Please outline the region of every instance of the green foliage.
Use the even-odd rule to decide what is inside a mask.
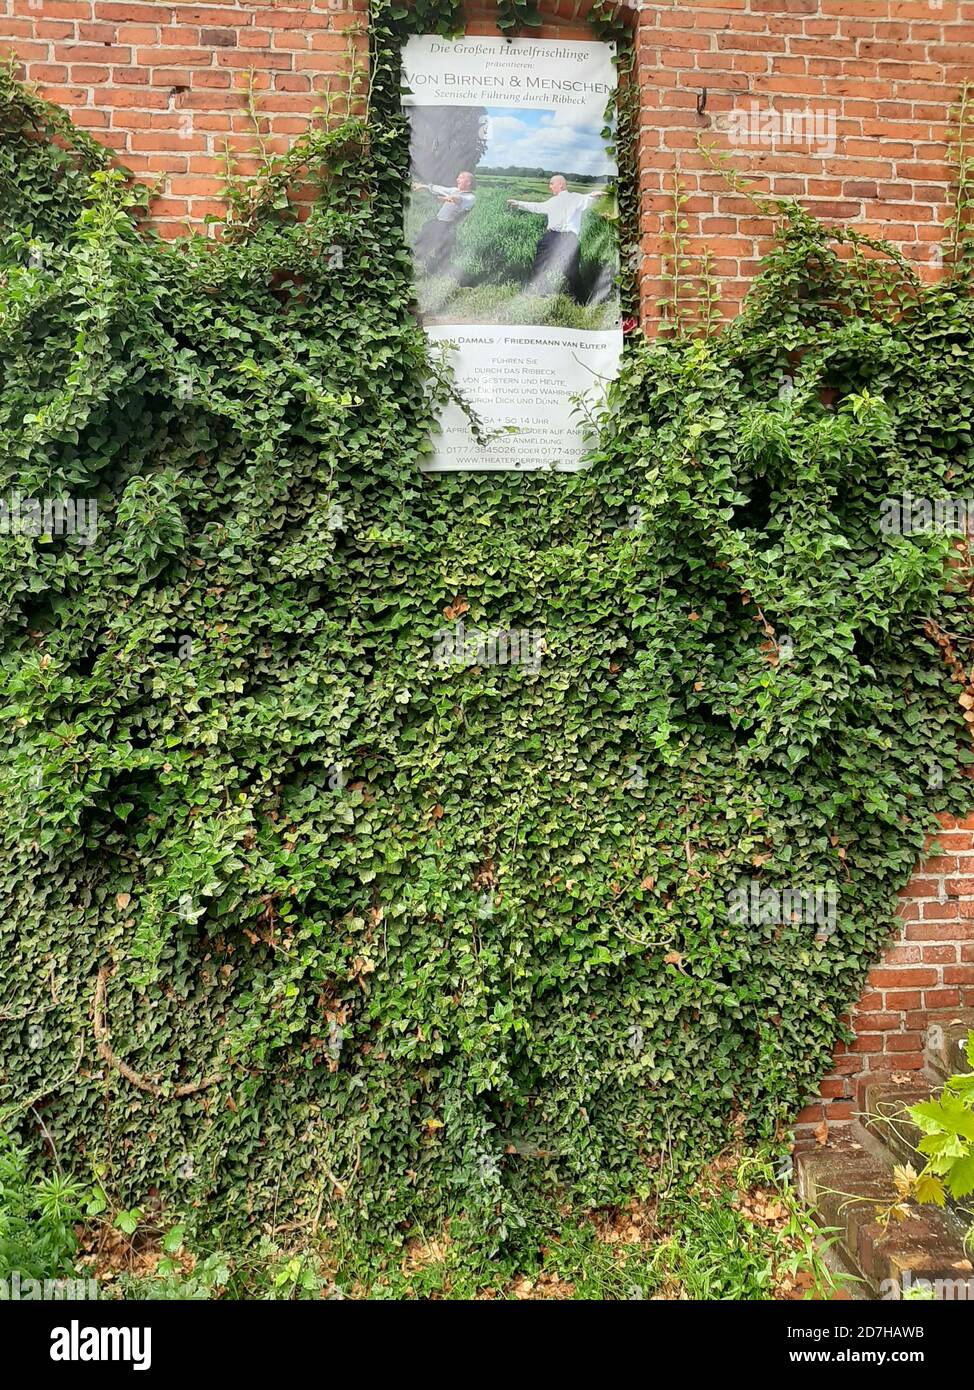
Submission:
[[[656,1203],[630,1204],[621,1210],[584,1212],[542,1193],[523,1208],[524,1226],[516,1248],[492,1251],[477,1222],[460,1215],[433,1232],[418,1228],[409,1237],[372,1231],[354,1233],[342,1225],[287,1252],[266,1236],[253,1246],[200,1256],[196,1242],[181,1224],[168,1229],[161,1242],[163,1255],[150,1277],[125,1274],[101,1293],[132,1299],[305,1299],[523,1299],[622,1300],[693,1298],[764,1300],[803,1288],[806,1296],[829,1297],[840,1281],[826,1267],[822,1254],[833,1238],[822,1233],[788,1184],[780,1181],[767,1152],[745,1156],[735,1168],[723,1161],[722,1176],[691,1192],[679,1186]]]
[[[916,1182],[915,1195],[919,1201],[944,1205],[947,1194],[958,1200],[970,1197],[974,1190],[974,1030],[968,1037],[966,1050],[970,1071],[950,1077],[939,1095],[909,1108],[910,1116],[924,1134],[917,1148],[928,1159]]]
[[[559,1186],[580,1206],[621,1201],[722,1147],[731,1128],[777,1138],[822,1074],[937,810],[965,809],[969,741],[950,675],[928,630],[971,641],[970,604],[947,537],[886,538],[879,511],[886,494],[971,491],[974,325],[965,277],[925,290],[896,263],[791,209],[745,313],[718,337],[632,342],[589,470],[580,473],[421,475],[441,380],[409,311],[413,291],[401,231],[407,152],[396,47],[410,25],[450,32],[453,7],[375,5],[370,119],[312,131],[295,157],[236,194],[230,237],[165,244],[138,227],[139,203],[120,176],[43,137],[63,130],[7,84],[0,95],[18,196],[7,202],[0,246],[0,496],[96,499],[98,536],[2,534],[0,856],[4,1115],[36,1147],[35,1103],[64,1162],[96,1164],[112,1210],[141,1208],[153,1187],[181,1211],[196,1203],[234,1232],[255,1235],[277,1210],[311,1224],[323,1213],[374,1232],[462,1212],[485,1252],[526,1239],[535,1195]],[[440,667],[431,659],[438,630],[461,614],[469,627],[543,632],[541,666]],[[729,919],[728,894],[753,879],[768,887],[836,885],[836,929]],[[301,163],[322,194],[301,222],[285,194]],[[91,1025],[98,973],[111,969],[99,1032]]]
[[[486,149],[486,108],[473,106],[463,107],[439,107],[418,106],[409,108],[407,113],[411,129],[412,173],[420,182],[452,186],[460,171],[475,171]]]
[[[220,1250],[202,1257],[189,1250],[182,1226],[175,1226],[165,1233],[161,1243],[162,1255],[151,1275],[141,1276],[124,1273],[111,1292],[126,1300],[200,1301],[223,1298],[258,1300],[289,1300],[316,1299],[324,1296],[328,1287],[321,1273],[321,1262],[308,1251],[300,1255],[286,1254],[266,1236],[247,1249],[239,1249],[232,1255]]]
[[[81,1216],[82,1188],[59,1173],[42,1177],[33,1173],[27,1154],[5,1136],[0,1136],[0,1280],[9,1280],[15,1273],[23,1280],[57,1279],[74,1275],[73,1260],[77,1245],[71,1224]]]
[[[524,28],[538,27],[542,25],[543,19],[539,8],[535,0],[498,0],[497,9],[497,26],[503,32],[515,33]]]
[[[0,67],[0,89],[4,95],[0,109],[0,211],[5,223],[28,223],[40,239],[59,240],[71,229],[86,193],[92,172],[108,167],[110,157],[105,148],[72,124],[64,112],[44,102],[14,79],[14,60]],[[24,139],[24,132],[33,129],[46,132],[54,139]]]

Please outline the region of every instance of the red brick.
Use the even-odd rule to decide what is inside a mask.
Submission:
[[[969,934],[968,930],[969,924],[956,922],[942,923],[925,921],[920,923],[906,925],[906,936],[908,940],[929,941],[953,941],[961,939]]]
[[[879,1033],[900,1030],[902,1017],[900,1012],[891,1013],[871,1012],[862,1012],[857,1008],[853,1016],[853,1025],[858,1033]]]
[[[135,51],[134,60],[140,65],[151,68],[166,67],[209,67],[213,59],[212,49],[193,47],[171,47],[160,43],[160,45],[141,47]]]
[[[884,955],[884,964],[890,965],[913,964],[920,964],[921,956],[920,947],[913,945],[905,945],[901,944],[888,948]]]
[[[106,89],[99,91],[99,105],[113,110],[116,124],[120,124],[127,114],[128,107],[165,109],[168,107],[168,96],[162,91],[150,91],[146,89],[117,88],[110,90],[111,100],[106,102]]]
[[[176,148],[184,150],[206,150],[206,145],[204,137],[194,135],[184,136],[175,132],[164,132],[144,133],[136,132],[131,135],[130,148],[134,151],[152,151],[167,152]]]
[[[925,921],[934,921],[938,920],[957,921],[960,915],[960,905],[958,900],[954,899],[943,903],[925,902],[921,903],[921,918]]]
[[[65,43],[56,43],[51,46],[56,61],[72,63],[77,62],[128,64],[132,57],[132,49],[126,46],[104,45],[105,44],[92,45]]]
[[[919,1051],[914,1053],[896,1053],[895,1058],[895,1071],[921,1071],[925,1067],[926,1061],[924,1053]],[[919,1037],[916,1041],[918,1045],[922,1041]]]
[[[93,12],[97,19],[113,20],[118,23],[130,21],[144,21],[159,22],[162,15],[168,14],[168,5],[165,9],[157,3],[136,3],[131,0],[94,0]],[[45,8],[49,8],[48,0],[44,0]]]
[[[901,895],[910,899],[923,898],[938,898],[940,894],[940,887],[937,879],[922,879],[914,876],[901,891]]]
[[[880,966],[870,970],[868,977],[868,984],[874,988],[920,987],[936,984],[937,980],[937,972],[928,968],[918,967],[887,968]]]
[[[65,18],[80,20],[87,20],[91,14],[91,6],[89,0],[43,0],[43,16],[48,19]]]
[[[956,988],[942,988],[931,990],[925,990],[923,1007],[928,1010],[933,1010],[956,1007],[961,1004],[961,998],[959,992]]]
[[[961,853],[974,851],[974,835],[971,831],[953,830],[942,830],[937,832],[935,837],[936,841],[945,852]]]
[[[937,964],[956,963],[957,957],[957,945],[943,945],[935,946],[925,945],[922,949],[922,961],[926,964]]]

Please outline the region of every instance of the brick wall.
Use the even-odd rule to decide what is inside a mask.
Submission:
[[[204,4],[170,4],[163,0],[0,0],[0,52],[14,51],[26,76],[45,96],[65,107],[75,121],[118,153],[120,161],[147,182],[159,182],[151,213],[163,235],[183,234],[187,217],[195,222],[224,210],[219,196],[225,181],[225,148],[235,153],[241,173],[254,173],[258,162],[250,156],[257,138],[247,104],[256,100],[262,141],[270,154],[284,151],[326,99],[339,111],[348,100],[349,74],[356,57],[364,63],[363,6],[355,0],[209,0]]]
[[[933,279],[948,199],[947,137],[950,107],[962,82],[974,74],[974,0],[641,0],[620,6],[636,29],[640,96],[641,276],[644,327],[654,329],[674,174],[687,190],[690,253],[710,249],[727,313],[734,313],[770,240],[770,224],[745,197],[731,191],[698,146],[700,139],[729,156],[761,191],[797,197],[819,215],[893,241]],[[365,0],[208,0],[204,5],[148,0],[0,0],[0,48],[17,54],[26,77],[107,145],[139,176],[159,182],[152,213],[164,234],[179,235],[189,220],[219,213],[227,145],[242,172],[253,172],[255,132],[247,104],[256,99],[261,137],[268,152],[283,151],[325,100],[344,110],[352,67],[365,61]],[[924,1011],[974,1003],[974,818],[943,833],[945,857],[924,863],[902,897],[902,930],[873,974],[853,1016],[857,1042],[837,1050],[834,1071],[822,1084],[822,1098],[800,1116],[802,1136],[851,1114],[854,1078],[870,1070],[914,1070],[920,1065]],[[540,37],[583,38],[590,0],[546,0]],[[794,110],[818,113],[818,139],[769,142],[753,122]],[[491,4],[469,5],[470,32],[494,33]],[[727,123],[747,114],[749,142]]]
[[[638,30],[643,210],[643,316],[650,329],[657,315],[666,217],[677,168],[688,192],[691,249],[709,248],[722,283],[725,311],[733,313],[768,242],[770,227],[745,198],[731,192],[697,147],[699,137],[727,154],[765,191],[798,197],[820,214],[889,238],[934,276],[949,183],[946,154],[949,107],[974,67],[974,0],[640,0],[622,6]],[[352,49],[364,62],[365,0],[214,0],[194,5],[155,0],[0,0],[0,46],[17,54],[29,79],[114,150],[138,175],[161,180],[154,213],[164,233],[178,235],[185,219],[218,212],[226,144],[252,169],[253,128],[246,107],[252,83],[268,149],[284,149],[327,95],[340,105],[347,91]],[[834,124],[834,142],[735,144],[722,122],[744,111],[787,113],[808,108]],[[548,0],[544,36],[581,37],[591,0]],[[471,5],[471,28],[489,33],[491,5]]]
[[[856,1082],[870,1074],[919,1072],[923,1065],[924,1036],[930,1013],[974,1007],[974,818],[974,814],[962,820],[944,816],[936,841],[943,853],[923,859],[900,896],[900,927],[881,960],[871,969],[862,995],[850,1018],[856,1036],[853,1042],[836,1046],[833,1071],[821,1082],[819,1098],[798,1115],[797,1132],[799,1147],[809,1146],[827,1134],[820,1126],[848,1122],[856,1106]]]
[[[974,76],[974,3],[970,0],[694,0],[690,3],[648,3],[640,6],[638,34],[641,111],[641,176],[644,216],[643,316],[652,319],[661,290],[661,221],[670,205],[672,178],[677,167],[688,192],[689,238],[694,251],[708,245],[723,283],[724,312],[732,313],[746,289],[760,255],[768,248],[769,224],[744,197],[731,193],[697,148],[699,137],[728,155],[761,191],[796,197],[825,220],[849,221],[863,232],[888,238],[934,277],[949,184],[946,162],[949,109],[963,82]],[[735,111],[749,110],[753,103],[760,113],[811,108],[834,120],[834,150],[815,153],[816,143],[735,145],[720,125]],[[703,115],[696,110],[706,88]]]

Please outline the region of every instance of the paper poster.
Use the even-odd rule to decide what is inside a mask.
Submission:
[[[616,203],[609,186],[617,171],[603,135],[607,106],[617,87],[612,44],[473,37],[454,40],[422,35],[409,40],[403,52],[403,101],[411,126],[410,190],[406,213],[406,241],[412,252],[418,312],[430,342],[442,345],[459,390],[490,442],[480,445],[467,414],[454,402],[444,408],[429,471],[488,469],[577,469],[592,441],[585,417],[600,404],[607,383],[617,375],[622,352]]]

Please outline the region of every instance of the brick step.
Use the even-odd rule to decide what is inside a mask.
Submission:
[[[926,1069],[940,1084],[953,1074],[970,1070],[966,1056],[966,1043],[969,1032],[974,1028],[974,1009],[959,1009],[929,1015],[925,1036],[924,1055]]]
[[[858,1294],[874,1298],[900,1297],[900,1289],[918,1280],[943,1281],[933,1289],[937,1298],[974,1297],[974,1271],[964,1249],[965,1224],[953,1213],[932,1207],[913,1208],[908,1219],[883,1224],[877,1220],[877,1208],[889,1207],[896,1198],[892,1161],[884,1161],[847,1137],[830,1145],[796,1155],[796,1180],[799,1194],[814,1209],[822,1228],[836,1228],[845,1265],[854,1269],[862,1282]]]
[[[911,1163],[918,1168],[926,1161],[916,1151],[922,1133],[907,1114],[908,1107],[930,1098],[940,1088],[929,1080],[918,1080],[913,1076],[907,1081],[897,1081],[890,1076],[864,1077],[857,1087],[858,1112],[853,1125],[853,1136],[875,1153],[877,1145],[881,1146],[896,1163]]]

